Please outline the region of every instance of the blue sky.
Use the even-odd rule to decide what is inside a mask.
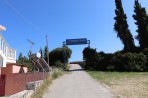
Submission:
[[[29,44],[26,39],[32,40],[35,44],[33,47],[33,51],[34,53],[39,51],[40,47],[44,48],[46,44],[46,39],[45,41],[46,34],[48,34],[49,44],[49,50],[51,50],[62,46],[62,42],[67,39],[82,38],[86,38],[91,40],[91,47],[97,49],[97,51],[103,51],[109,53],[114,52],[123,48],[123,46],[113,29],[115,13],[114,14],[115,6],[114,0],[0,0],[0,24],[6,27],[8,29],[2,32],[2,34],[6,40],[10,47],[15,48],[17,52],[17,56],[22,51],[23,55],[27,55],[29,48]],[[132,17],[133,13],[134,0],[122,0],[124,9],[127,15],[128,19],[129,28],[134,36],[138,34],[135,31],[137,28]],[[75,46],[68,46],[72,49],[73,53],[70,61],[82,60],[82,50],[88,45],[79,45]],[[139,0],[142,6],[148,11],[148,0]],[[139,43],[135,40],[136,46]]]

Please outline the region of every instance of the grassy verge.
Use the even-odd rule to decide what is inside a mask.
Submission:
[[[67,63],[66,70],[69,71],[71,67],[69,63],[68,65]]]
[[[106,72],[92,71],[88,71],[89,75],[96,79],[101,83],[106,85],[110,87],[111,91],[113,92],[116,97],[117,98],[119,98],[116,96],[123,96],[125,98],[147,98],[148,94],[148,72]]]
[[[63,70],[59,69],[56,69],[56,67],[53,71],[52,75],[45,80],[44,81],[44,82],[41,86],[37,88],[36,93],[35,93],[30,97],[33,98],[42,98],[42,97],[45,93],[49,86],[51,85],[52,81],[53,80],[59,77],[60,75],[61,77],[64,73]]]

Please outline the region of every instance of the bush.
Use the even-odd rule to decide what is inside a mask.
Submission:
[[[86,66],[85,64],[85,69],[89,70],[93,70],[108,71],[148,71],[148,49],[146,49],[142,52],[138,53],[140,52],[134,53],[126,53],[123,51],[118,51],[113,54],[107,53],[109,54],[107,54],[103,52],[96,53],[96,49],[89,48],[85,48],[83,51],[83,59],[85,60]]]
[[[68,61],[71,56],[72,52],[70,48],[66,47],[63,48],[65,49],[61,48],[57,48],[53,50],[49,53],[49,57],[51,57],[49,59],[50,63],[52,66],[58,61],[62,62],[63,64],[64,62],[64,49],[66,53],[66,61],[68,64]]]
[[[148,49],[144,49],[143,52],[147,57],[148,55]]]
[[[119,54],[115,55],[114,56],[112,60],[112,65],[114,65],[115,70],[118,71],[142,71],[146,70],[147,57],[142,53],[137,53],[139,54],[135,53],[127,53],[123,54]]]
[[[54,64],[55,67],[60,68],[64,68],[64,64],[62,62],[58,61],[57,60]]]
[[[90,70],[96,70],[97,68],[98,60],[98,56],[96,50],[97,49],[89,48],[88,47],[84,49],[83,52],[83,58],[85,61],[86,65],[84,67],[85,69]]]
[[[61,69],[55,68],[53,70],[52,77],[55,79],[62,75],[63,73]]]
[[[106,70],[110,70],[114,67],[111,68],[111,65],[113,54],[107,53],[109,54],[106,54],[102,52],[98,53],[98,58],[99,56],[98,60],[98,64],[97,68],[98,66],[97,70],[106,71]]]

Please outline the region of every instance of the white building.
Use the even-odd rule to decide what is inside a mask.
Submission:
[[[1,34],[0,35],[0,69],[2,67],[6,67],[6,64],[11,63],[16,63],[16,50],[9,47],[9,46]],[[6,28],[0,25],[0,31],[6,30]]]

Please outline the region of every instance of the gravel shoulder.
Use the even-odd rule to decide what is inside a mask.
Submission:
[[[97,81],[93,79],[84,71],[82,69],[79,65],[75,64],[71,64],[71,69],[69,70],[71,70],[69,74],[65,74],[65,75],[53,81],[52,85],[49,88],[43,97],[44,98],[113,98],[113,96],[110,92],[109,89],[106,88],[99,83]]]

